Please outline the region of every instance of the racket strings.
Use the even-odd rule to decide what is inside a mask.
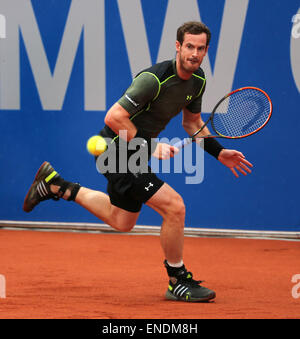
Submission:
[[[243,90],[235,92],[223,101],[218,108],[218,111],[227,113],[215,113],[213,121],[213,126],[216,132],[221,135],[231,137],[235,137],[244,136],[257,130],[265,124],[269,117],[271,112],[271,105],[266,95],[259,90],[247,88]]]

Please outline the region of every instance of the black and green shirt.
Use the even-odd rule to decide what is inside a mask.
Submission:
[[[148,136],[154,138],[164,129],[171,119],[180,113],[185,106],[192,113],[201,113],[202,97],[205,89],[206,79],[203,71],[200,67],[189,80],[183,80],[177,75],[176,64],[176,60],[169,60],[157,64],[139,73],[134,79],[131,85],[118,102],[131,116],[131,121],[137,128]],[[106,131],[108,130],[106,125]]]

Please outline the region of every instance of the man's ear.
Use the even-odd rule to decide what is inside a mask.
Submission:
[[[176,52],[179,52],[180,50],[181,45],[179,41],[177,39],[176,44]]]

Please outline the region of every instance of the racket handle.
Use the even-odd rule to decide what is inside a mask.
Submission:
[[[180,149],[189,144],[192,143],[193,139],[192,141],[192,138],[186,138],[180,141],[175,143],[173,146],[179,149]]]

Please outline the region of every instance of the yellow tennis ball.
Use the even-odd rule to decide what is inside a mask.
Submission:
[[[107,148],[107,144],[104,138],[99,135],[97,135],[89,138],[87,142],[87,149],[89,153],[95,156],[98,156],[105,152]]]

